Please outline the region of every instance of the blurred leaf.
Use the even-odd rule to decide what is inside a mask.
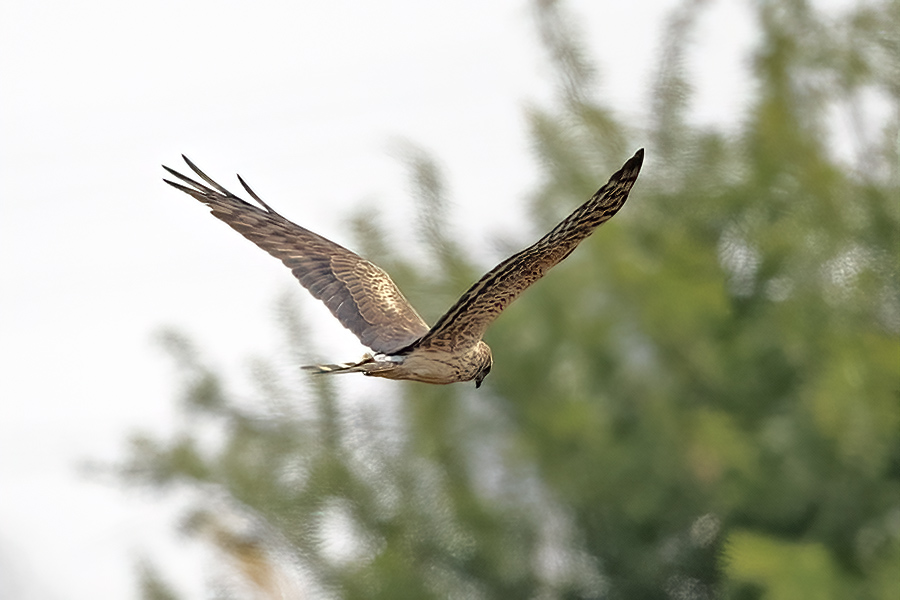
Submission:
[[[736,582],[748,582],[766,590],[761,596],[761,600],[793,600],[804,598],[827,600],[848,597],[842,587],[837,566],[833,564],[827,551],[821,544],[781,542],[761,535],[736,530],[729,537],[726,543],[727,569],[729,577]]]
[[[177,600],[178,597],[172,588],[162,579],[154,566],[146,561],[141,561],[138,565],[138,572],[141,600]]]

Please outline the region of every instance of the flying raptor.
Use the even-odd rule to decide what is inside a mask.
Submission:
[[[494,319],[527,288],[570,254],[578,244],[621,208],[638,176],[644,153],[642,148],[587,201],[534,244],[503,261],[470,287],[452,307],[430,328],[417,313],[385,271],[349,250],[284,218],[258,197],[239,175],[238,181],[259,206],[248,203],[215,182],[183,155],[186,164],[205,184],[201,183],[165,166],[166,171],[182,182],[163,180],[210,207],[212,214],[285,264],[304,287],[327,306],[335,317],[373,351],[358,362],[304,367],[319,373],[360,372],[370,376],[444,384],[474,380],[477,389],[492,368],[491,349],[481,338]]]

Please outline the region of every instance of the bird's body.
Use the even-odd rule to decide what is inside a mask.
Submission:
[[[318,365],[303,367],[321,373],[340,373],[361,372],[367,375],[398,380],[410,380],[436,384],[444,384],[474,380],[479,384],[492,366],[491,350],[485,342],[478,340],[476,344],[459,353],[451,353],[431,347],[412,348],[409,352],[390,355],[380,354],[367,354],[360,362],[331,365]]]
[[[491,350],[481,339],[489,324],[523,291],[571,253],[578,244],[619,210],[639,174],[644,152],[640,149],[597,193],[533,245],[505,260],[478,281],[431,327],[420,317],[387,274],[377,266],[343,247],[285,219],[259,198],[239,176],[240,183],[260,207],[247,203],[214,182],[185,157],[186,164],[208,185],[201,184],[165,166],[167,171],[188,185],[165,180],[171,185],[208,205],[215,216],[283,262],[310,293],[325,303],[337,319],[375,352],[354,363],[304,367],[320,373],[360,372],[370,376],[442,384],[474,380],[477,388],[492,367]]]

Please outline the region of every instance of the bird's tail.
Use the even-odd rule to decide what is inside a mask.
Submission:
[[[301,368],[305,370],[310,371],[314,374],[332,374],[362,372],[369,372],[375,360],[372,355],[366,354],[361,361],[355,362],[335,364],[323,364],[302,366]]]

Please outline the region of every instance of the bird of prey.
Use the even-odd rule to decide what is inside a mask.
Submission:
[[[638,176],[644,155],[642,148],[587,201],[534,244],[503,261],[470,287],[452,307],[430,328],[417,313],[385,271],[351,251],[286,219],[258,197],[238,174],[238,180],[257,206],[243,200],[212,180],[186,157],[182,156],[189,167],[205,184],[164,166],[165,170],[183,183],[163,180],[210,207],[212,214],[285,264],[304,287],[327,306],[335,317],[373,351],[358,362],[303,367],[319,373],[339,373],[360,372],[368,376],[442,384],[474,380],[477,388],[492,369],[492,353],[482,337],[488,327],[523,291],[571,253],[577,245],[621,208]]]

